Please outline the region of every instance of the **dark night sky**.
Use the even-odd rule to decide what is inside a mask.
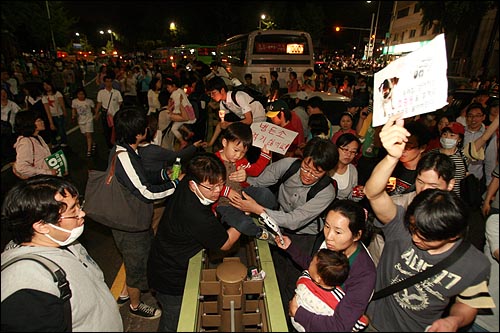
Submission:
[[[106,38],[99,35],[98,31],[110,29],[134,39],[162,39],[168,28],[168,24],[173,20],[185,33],[185,43],[205,43],[216,44],[233,34],[247,32],[256,28],[258,24],[260,13],[272,13],[278,5],[297,6],[301,10],[300,3],[281,1],[191,1],[180,1],[64,1],[70,15],[81,18],[74,28],[87,35],[90,42],[98,42],[100,38]],[[327,25],[332,27],[338,25],[352,27],[370,28],[371,14],[376,13],[378,2],[354,1],[325,1],[319,2],[309,1],[308,4],[318,4],[318,11],[324,11]],[[331,47],[349,40],[355,45],[361,37],[367,37],[370,33],[351,30],[340,33],[327,33],[326,43]],[[378,29],[379,39],[388,30],[393,1],[381,1]],[[309,19],[314,20],[314,16]]]

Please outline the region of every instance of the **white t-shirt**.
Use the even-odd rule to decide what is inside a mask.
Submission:
[[[90,99],[86,98],[86,99],[82,101],[77,98],[72,100],[72,109],[76,109],[78,116],[78,122],[80,123],[84,123],[90,120],[92,120],[93,115],[92,110],[95,106],[94,102]]]
[[[10,122],[12,126],[13,130],[14,128],[15,116],[21,109],[16,103],[10,100],[8,100],[7,105],[3,106],[2,104],[1,109],[1,120]],[[9,117],[9,113],[10,111],[10,115]]]
[[[110,92],[106,89],[102,89],[98,91],[97,98],[97,102],[102,104],[102,108],[107,109],[107,114],[113,116],[119,110],[120,106],[123,101],[120,91],[113,89]]]
[[[42,103],[44,104],[48,104],[51,115],[56,117],[61,116],[63,115],[63,111],[62,107],[59,102],[59,98],[63,98],[63,96],[58,90],[55,94],[51,95],[43,95],[42,98]]]

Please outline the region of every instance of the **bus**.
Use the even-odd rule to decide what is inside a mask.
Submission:
[[[248,73],[252,74],[254,83],[259,83],[259,76],[265,76],[269,85],[271,81],[269,72],[274,71],[278,72],[278,81],[282,89],[287,87],[286,83],[289,79],[289,73],[293,71],[297,73],[298,80],[301,80],[305,71],[314,68],[313,45],[311,37],[309,33],[303,31],[289,30],[259,30],[248,33],[237,35],[229,38],[224,42],[217,46],[217,51],[218,61],[224,65],[232,77],[244,82],[244,75]]]
[[[163,71],[168,71],[176,68],[176,60],[174,56],[173,49],[175,48],[169,47],[162,47],[154,50],[153,49],[151,53],[154,65],[157,65],[161,67]]]
[[[188,44],[173,48],[173,52],[178,64],[181,63],[185,64],[188,63],[191,57],[195,57],[197,60],[209,65],[216,59],[216,47],[217,46],[213,45]]]

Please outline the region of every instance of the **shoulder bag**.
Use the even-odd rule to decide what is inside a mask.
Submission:
[[[466,252],[469,248],[471,244],[467,240],[462,240],[462,243],[448,256],[433,266],[412,276],[405,279],[394,284],[388,286],[374,293],[371,301],[383,298],[404,289],[416,284],[435,275],[452,264]]]
[[[142,201],[133,194],[114,177],[116,159],[118,154],[125,151],[115,153],[106,171],[90,170],[85,191],[85,212],[88,217],[95,221],[111,228],[129,232],[138,232],[150,229],[153,212],[153,204]]]
[[[37,254],[31,253],[27,253],[11,259],[5,263],[0,266],[2,271],[6,268],[15,263],[21,260],[31,260],[37,262],[50,272],[60,292],[60,298],[63,302],[64,312],[64,318],[67,332],[72,332],[72,318],[71,305],[70,301],[72,294],[69,281],[67,281],[66,277],[66,273],[63,268],[53,261],[43,256]]]

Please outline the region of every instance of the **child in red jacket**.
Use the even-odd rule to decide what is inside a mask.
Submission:
[[[226,167],[227,175],[226,183],[222,190],[219,200],[214,206],[217,213],[221,218],[222,222],[234,227],[243,234],[253,237],[258,237],[262,235],[263,229],[254,223],[253,218],[229,204],[232,195],[241,195],[241,189],[249,187],[249,184],[245,181],[234,180],[237,171],[244,169],[247,176],[258,176],[265,168],[269,163],[271,156],[268,149],[262,148],[258,160],[252,164],[249,163],[245,156],[248,149],[252,144],[253,138],[250,126],[241,122],[234,122],[224,131],[222,141],[223,148],[214,154],[219,157]]]

